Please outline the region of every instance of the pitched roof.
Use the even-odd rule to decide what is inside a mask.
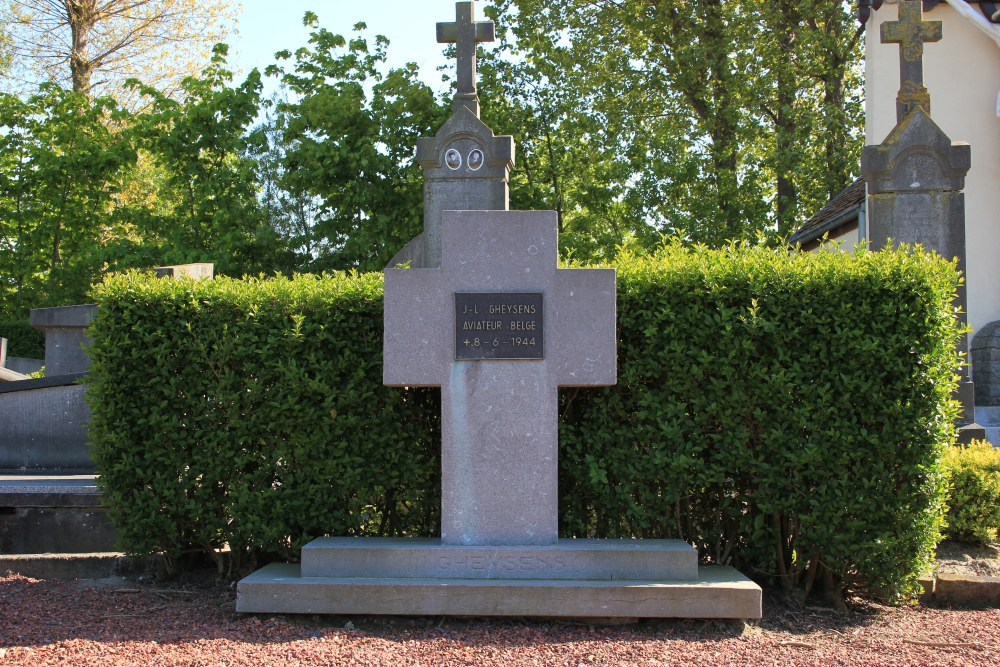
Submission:
[[[858,210],[864,202],[866,194],[865,181],[859,177],[855,181],[833,198],[818,212],[793,234],[789,237],[788,241],[791,245],[804,244],[819,238],[828,232],[845,224],[857,222],[858,216]]]
[[[1000,9],[996,0],[963,0],[967,4],[978,4],[983,15],[989,20],[994,23],[1000,23]],[[956,0],[924,0],[924,6],[925,10],[930,10],[943,2],[949,4],[958,9]]]

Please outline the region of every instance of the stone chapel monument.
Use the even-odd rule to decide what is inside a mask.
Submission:
[[[924,21],[921,0],[901,0],[899,8],[899,20],[883,23],[880,38],[883,43],[900,44],[900,86],[896,101],[897,124],[880,145],[864,147],[860,166],[868,189],[871,249],[878,250],[890,244],[919,244],[947,259],[957,258],[957,269],[965,274],[967,257],[964,193],[965,177],[971,166],[971,149],[968,143],[952,141],[931,118],[931,99],[923,79],[923,44],[942,40],[941,21]],[[963,407],[958,424],[959,440],[963,442],[985,438],[985,429],[975,422],[975,389],[967,362],[959,370],[959,384],[956,397]],[[955,302],[962,325],[966,325],[967,307],[966,286],[959,287]],[[968,360],[968,337],[963,333],[958,343],[959,352]]]
[[[558,535],[558,387],[605,386],[616,382],[616,298],[614,269],[558,269],[557,219],[552,211],[508,211],[508,176],[515,157],[512,137],[497,136],[480,120],[476,81],[476,43],[494,39],[493,23],[475,21],[473,2],[457,2],[457,22],[438,24],[438,42],[457,42],[458,84],[452,116],[434,137],[419,139],[416,156],[425,174],[424,232],[404,247],[385,271],[384,384],[391,386],[435,386],[442,391],[442,502],[440,538],[319,538],[303,547],[300,564],[272,564],[239,582],[238,612],[501,616],[760,618],[761,588],[729,566],[699,567],[696,549],[679,540],[616,540],[560,539]]]

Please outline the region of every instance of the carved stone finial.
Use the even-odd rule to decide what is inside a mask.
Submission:
[[[881,43],[900,43],[900,63],[901,85],[897,100],[897,121],[901,121],[908,111],[918,105],[930,114],[930,96],[924,85],[922,63],[924,42],[938,42],[942,37],[942,25],[940,21],[923,21],[922,0],[901,0],[899,7],[899,21],[887,21],[881,25]]]
[[[495,24],[491,21],[475,21],[473,2],[456,2],[456,22],[437,23],[437,42],[442,43],[457,43],[457,90],[454,100],[453,109],[457,111],[459,107],[465,106],[478,117],[479,113],[479,103],[476,85],[476,44],[480,42],[491,42],[495,40]]]

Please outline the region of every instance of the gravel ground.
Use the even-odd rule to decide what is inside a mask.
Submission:
[[[235,594],[229,590],[207,587],[164,589],[124,581],[90,582],[35,580],[17,576],[0,577],[0,667],[56,665],[284,666],[293,665],[454,665],[482,667],[493,665],[553,665],[575,667],[598,665],[861,665],[868,667],[879,665],[1000,665],[1000,609],[956,610],[921,607],[891,608],[865,603],[853,603],[850,614],[838,615],[824,608],[794,609],[766,595],[764,620],[752,623],[692,621],[642,621],[627,625],[593,625],[524,619],[487,621],[460,619],[415,618],[251,616],[234,613]]]

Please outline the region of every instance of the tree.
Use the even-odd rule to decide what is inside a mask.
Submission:
[[[293,64],[268,68],[268,74],[278,75],[294,100],[277,104],[277,126],[282,140],[280,188],[313,207],[312,223],[297,240],[297,247],[315,252],[301,259],[311,270],[348,269],[374,270],[383,268],[400,248],[422,230],[422,182],[420,168],[413,160],[417,137],[432,135],[446,119],[449,110],[419,78],[415,64],[381,73],[388,41],[377,35],[373,50],[363,35],[348,39],[318,27],[318,16],[308,11],[303,23],[313,29],[308,46],[295,51]],[[293,60],[288,51],[277,54],[280,61]],[[363,23],[354,26],[358,33],[366,29]]]
[[[501,48],[485,54],[480,60],[479,67],[483,120],[498,133],[515,135],[517,156],[510,180],[510,204],[512,209],[531,210],[554,210],[557,215],[561,254],[583,261],[599,262],[612,260],[619,246],[637,241],[651,246],[657,237],[646,223],[641,207],[625,201],[629,168],[607,144],[615,138],[594,117],[578,113],[578,100],[566,95],[531,64],[517,57],[507,58],[510,44],[504,43]]]
[[[332,249],[328,241],[317,232],[317,227],[323,208],[323,200],[312,192],[300,179],[293,179],[289,173],[288,149],[282,128],[287,119],[275,109],[285,109],[290,103],[287,89],[279,89],[265,105],[263,109],[264,117],[256,131],[263,133],[267,141],[267,149],[257,156],[257,170],[261,185],[261,200],[274,229],[287,245],[290,252],[292,265],[295,270],[304,271],[329,254]]]
[[[0,25],[0,80],[6,76],[11,64],[11,40],[6,25]]]
[[[90,99],[52,84],[44,84],[38,93],[23,101],[10,94],[0,94],[0,315],[15,318],[26,317],[28,308],[81,302],[91,283],[108,263],[107,245],[128,234],[126,223],[115,209],[114,198],[121,191],[123,172],[136,161],[136,151],[129,132],[113,132],[109,127],[128,123],[127,115],[109,98]]]
[[[861,59],[849,5],[822,0],[740,1],[570,0],[497,0],[496,20],[512,29],[518,50],[543,81],[575,105],[572,113],[604,131],[601,147],[627,168],[618,202],[634,206],[630,218],[640,212],[650,229],[713,245],[770,232],[782,236],[804,217],[802,202],[824,201],[831,182],[847,183],[860,148],[860,91],[853,76]]]
[[[252,128],[261,107],[261,76],[254,69],[240,85],[230,86],[233,76],[226,66],[227,46],[216,45],[211,64],[197,77],[184,78],[180,90],[183,101],[177,101],[149,85],[134,84],[149,102],[148,112],[135,118],[135,130],[141,138],[138,142],[151,161],[150,171],[157,175],[158,187],[149,207],[132,207],[128,213],[142,239],[129,250],[129,261],[143,265],[212,261],[219,273],[234,275],[268,273],[289,267],[284,245],[269,221],[266,209],[259,199],[258,158],[265,151],[267,138],[263,132]]]
[[[772,82],[770,87],[756,89],[765,124],[770,123],[772,139],[765,164],[775,184],[775,217],[777,230],[782,237],[793,231],[804,217],[812,214],[847,185],[858,166],[862,127],[860,52],[863,28],[857,25],[853,14],[843,3],[803,2],[799,0],[756,0],[750,6],[758,31],[754,40],[756,60],[751,65],[754,80]]]
[[[0,21],[10,26],[16,75],[22,80],[51,80],[69,85],[74,91],[90,95],[110,94],[122,101],[130,101],[124,83],[128,78],[141,78],[147,84],[169,93],[177,88],[183,77],[197,72],[209,59],[211,46],[231,32],[234,15],[228,0],[201,2],[197,0],[8,0],[0,15]]]

